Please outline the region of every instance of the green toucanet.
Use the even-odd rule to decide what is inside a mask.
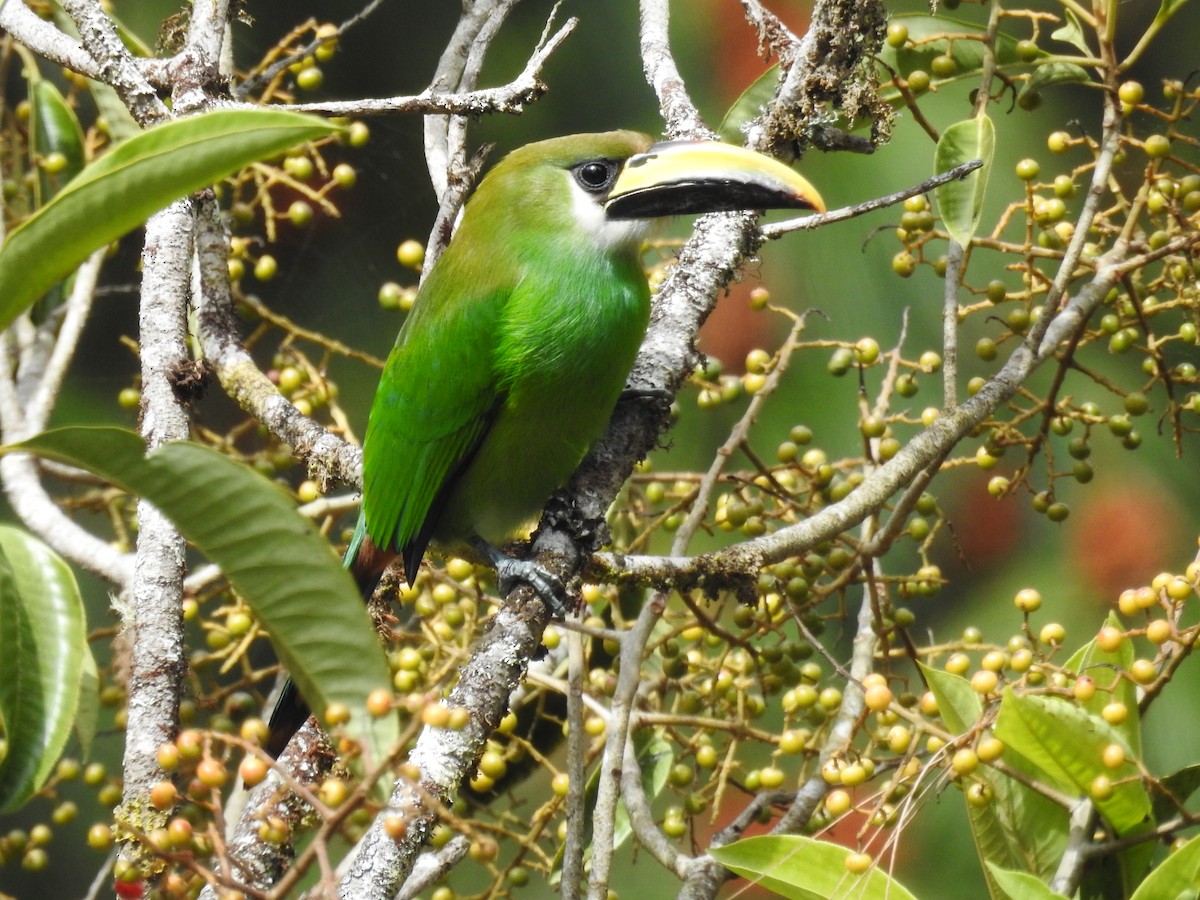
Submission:
[[[367,597],[387,563],[398,554],[411,584],[429,542],[448,552],[482,556],[496,566],[502,591],[523,579],[554,606],[558,583],[534,564],[505,556],[496,547],[521,533],[555,490],[564,485],[609,421],[648,325],[650,294],[640,256],[643,241],[656,217],[745,209],[786,208],[823,209],[821,198],[808,182],[783,164],[751,151],[715,142],[675,141],[653,143],[651,137],[630,130],[562,137],[532,144],[510,153],[487,174],[467,203],[455,235],[428,275],[389,355],[373,404],[363,444],[363,511],[346,559]],[[277,751],[307,714],[292,690],[281,702],[271,723]]]

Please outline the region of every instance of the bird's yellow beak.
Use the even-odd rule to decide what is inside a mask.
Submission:
[[[625,219],[738,210],[769,209],[811,209],[824,213],[825,206],[821,196],[807,180],[779,161],[745,148],[719,142],[697,141],[666,141],[655,144],[627,160],[607,198],[605,207],[608,218]]]

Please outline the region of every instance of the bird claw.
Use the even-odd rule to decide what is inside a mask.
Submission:
[[[470,540],[471,544],[489,560],[496,571],[500,591],[506,596],[521,582],[531,587],[555,618],[563,619],[567,616],[566,589],[559,578],[534,561],[517,559],[508,556],[485,540],[477,536]]]
[[[559,578],[533,561],[503,557],[495,563],[500,590],[507,596],[520,582],[530,586],[552,613],[553,617],[561,619],[567,615],[565,587]]]

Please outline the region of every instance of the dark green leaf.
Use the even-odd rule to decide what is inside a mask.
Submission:
[[[915,900],[912,894],[877,865],[862,875],[849,874],[845,868],[845,860],[850,851],[842,846],[797,835],[748,837],[725,846],[709,850],[709,855],[730,870],[752,882],[793,900],[829,900],[853,897],[857,900]]]
[[[78,706],[85,658],[91,658],[86,639],[84,609],[73,574],[65,562],[46,545],[21,530],[0,525],[0,710],[9,749],[0,766],[0,813],[15,810],[46,783],[69,737]]]
[[[943,132],[935,150],[935,173],[941,174],[973,159],[982,159],[983,165],[963,178],[940,185],[935,191],[940,215],[947,230],[953,239],[964,246],[968,245],[980,220],[995,147],[995,133],[993,124],[987,114],[954,123]]]
[[[17,446],[21,449],[86,468],[124,490],[146,498],[171,519],[185,537],[223,570],[234,588],[269,632],[276,652],[314,711],[319,715],[333,702],[345,703],[352,711],[351,727],[379,753],[390,749],[398,734],[395,718],[371,719],[364,708],[367,694],[390,684],[386,660],[354,583],[318,531],[296,512],[292,499],[255,471],[208,448],[187,442],[170,443],[146,455],[140,437],[120,428],[75,428],[48,431]]]
[[[1153,807],[1156,821],[1163,822],[1174,817],[1200,786],[1200,764],[1191,764],[1161,779],[1163,793],[1155,792],[1153,799]]]
[[[255,161],[336,130],[335,126],[317,118],[277,109],[220,110],[156,126],[125,141],[88,166],[50,202],[15,229],[0,248],[0,329],[5,328],[25,309],[94,252],[144,222],[152,214],[177,199],[210,184]]]

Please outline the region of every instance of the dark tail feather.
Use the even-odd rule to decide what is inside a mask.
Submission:
[[[366,535],[361,516],[357,528],[346,554],[344,564],[354,578],[364,602],[369,601],[385,570],[398,555],[393,552],[379,550]],[[278,758],[294,734],[300,729],[311,714],[311,710],[290,677],[285,683],[270,717],[268,738],[264,749],[274,758]]]

